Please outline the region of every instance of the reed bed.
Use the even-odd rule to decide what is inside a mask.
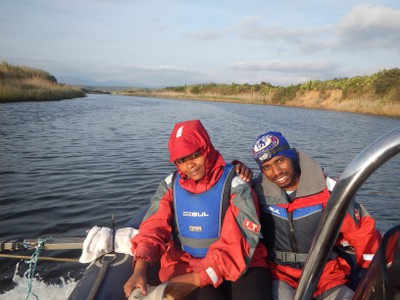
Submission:
[[[374,101],[362,99],[355,99],[335,103],[333,104],[327,105],[326,109],[340,111],[364,114],[369,114],[387,116],[400,117],[400,103],[396,103],[392,102],[388,103],[382,103],[378,101]]]
[[[56,100],[69,99],[86,96],[86,93],[80,88],[57,83],[56,78],[50,74],[42,70],[25,67],[12,66],[4,62],[0,64],[0,102],[40,101],[51,101]]]
[[[280,105],[296,107],[340,111],[364,114],[400,117],[400,102],[383,99],[377,99],[369,94],[366,98],[342,98],[342,91],[338,90],[329,90],[322,93],[318,91],[305,91],[297,92],[294,98],[283,103],[273,100],[274,92],[268,94],[262,93],[243,93],[239,95],[220,95],[216,93],[199,94],[195,94],[188,92],[184,93],[180,92],[161,90],[153,90],[143,91],[137,91],[123,92],[118,94],[139,96],[144,97],[167,98],[210,101],[221,102],[227,102],[247,104],[268,105]]]

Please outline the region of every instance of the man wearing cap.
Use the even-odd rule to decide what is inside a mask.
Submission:
[[[128,298],[133,289],[139,288],[143,294],[147,294],[146,273],[149,265],[161,259],[161,265],[159,276],[161,282],[167,283],[165,292],[178,299],[250,299],[270,299],[270,277],[266,262],[266,248],[259,240],[260,226],[257,201],[249,184],[236,174],[234,166],[226,163],[223,157],[213,146],[207,132],[199,120],[179,122],[174,126],[169,141],[170,161],[176,165],[177,170],[168,176],[159,186],[151,201],[151,205],[139,229],[139,233],[131,240],[134,263],[134,272],[123,288]]]
[[[325,175],[321,166],[314,160],[303,153],[291,147],[285,138],[280,132],[270,131],[258,137],[253,146],[252,153],[262,173],[252,182],[259,201],[263,239],[268,251],[268,264],[273,278],[272,287],[273,299],[292,299],[319,222],[332,190],[336,182]],[[375,228],[375,222],[363,206],[354,201],[348,211],[342,224],[337,242],[337,246],[344,245],[354,248],[356,264],[362,268],[367,268],[373,255],[376,251],[382,235]],[[354,291],[346,285],[347,281],[346,277],[350,274],[350,265],[333,251],[325,266],[314,295],[315,299],[351,299]]]

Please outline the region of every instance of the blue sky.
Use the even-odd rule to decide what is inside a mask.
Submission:
[[[210,1],[166,0],[0,0],[0,60],[13,64],[43,69],[55,76],[59,82],[74,84],[104,84],[155,87],[202,83],[259,83],[263,81],[276,85],[287,85],[301,83],[311,79],[318,80],[369,75],[381,70],[400,67],[400,0],[356,1],[349,0],[303,1],[214,0]]]

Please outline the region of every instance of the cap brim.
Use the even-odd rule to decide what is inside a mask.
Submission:
[[[177,143],[173,146],[175,147],[170,152],[170,162],[172,162],[180,158],[182,158],[190,155],[199,150],[199,146],[197,145],[192,144],[188,143]]]

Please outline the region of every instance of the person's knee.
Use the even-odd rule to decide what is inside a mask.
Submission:
[[[354,291],[347,286],[346,285],[342,285],[328,290],[324,292],[318,297],[315,299],[320,300],[349,300],[353,299]]]
[[[286,283],[286,282],[278,280],[273,280],[272,283],[272,298],[273,300],[284,299],[292,299],[294,295],[294,291],[293,287]]]

